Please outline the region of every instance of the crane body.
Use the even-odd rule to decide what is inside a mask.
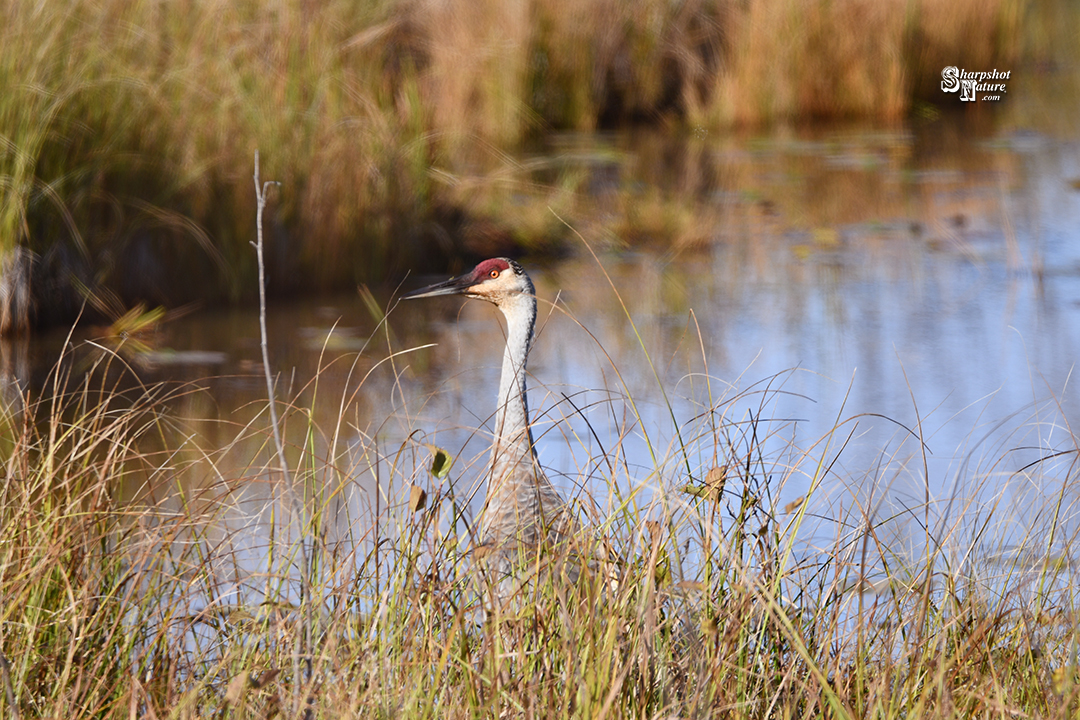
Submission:
[[[498,584],[498,595],[502,601],[519,586],[521,560],[533,559],[543,544],[557,543],[572,533],[575,524],[566,503],[539,465],[529,418],[526,381],[526,364],[537,316],[535,291],[532,281],[519,264],[506,258],[494,258],[480,263],[470,273],[406,294],[405,298],[421,298],[448,295],[464,295],[493,303],[504,315],[508,327],[497,399],[488,485],[480,528],[481,542],[487,564]],[[568,574],[575,578],[578,573],[568,566]]]

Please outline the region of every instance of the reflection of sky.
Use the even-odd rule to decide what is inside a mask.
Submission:
[[[694,309],[712,377],[741,386],[793,369],[771,409],[773,417],[800,420],[776,440],[808,448],[840,419],[871,412],[891,418],[865,417],[821,492],[837,504],[851,493],[867,494],[873,482],[890,488],[880,517],[923,502],[923,472],[919,446],[898,424],[923,432],[929,490],[939,520],[956,519],[958,508],[1002,500],[1010,528],[986,539],[1006,544],[1018,541],[1040,522],[1071,467],[1068,457],[1017,472],[1040,457],[1074,448],[1069,426],[1077,414],[1072,380],[1080,320],[1080,201],[1067,182],[1078,173],[1076,147],[1045,141],[1016,154],[987,146],[968,146],[964,152],[983,155],[988,171],[916,181],[919,203],[910,210],[920,225],[918,231],[896,218],[870,217],[838,227],[839,245],[817,243],[812,232],[795,228],[763,229],[749,239],[757,248],[729,242],[674,260],[643,254],[604,260],[670,390],[686,371],[701,371],[700,353],[687,310]],[[591,330],[633,380],[630,392],[646,407],[645,424],[664,448],[672,435],[670,420],[610,289],[591,261],[578,261],[556,269],[554,279],[541,278],[540,287],[558,284],[575,319]],[[533,373],[543,380],[573,377],[578,387],[597,387],[603,362],[589,357],[590,342],[574,327],[548,331],[534,352]],[[783,502],[805,494],[815,464],[807,460],[781,491]],[[541,444],[542,457],[560,471],[571,471],[561,451]],[[691,418],[697,408],[686,402],[675,405],[679,420]],[[651,467],[643,447],[636,448],[641,468]],[[1067,538],[1077,526],[1067,507]],[[794,184],[819,182],[812,171]],[[946,516],[947,499],[958,496]],[[685,380],[674,395],[688,392]],[[765,264],[747,258],[764,254]],[[677,462],[664,467],[678,473]]]
[[[751,182],[757,196],[775,199],[780,219],[758,218],[753,204],[723,206],[712,247],[675,256],[641,251],[601,257],[662,378],[690,451],[692,473],[705,473],[716,443],[693,439],[705,428],[696,418],[709,404],[702,381],[702,343],[715,398],[727,397],[775,375],[782,391],[764,404],[760,394],[721,408],[727,421],[745,421],[749,410],[776,421],[764,426],[775,434],[765,444],[779,506],[805,494],[822,457],[830,462],[850,431],[855,433],[817,492],[813,510],[827,517],[853,513],[854,496],[873,506],[877,522],[900,513],[891,525],[897,543],[918,545],[918,524],[902,511],[921,507],[928,491],[941,538],[959,517],[1002,502],[983,541],[992,549],[1018,542],[1047,521],[1046,510],[1069,470],[1069,457],[1015,473],[1041,456],[1074,447],[1067,425],[1077,414],[1072,377],[1080,315],[1080,201],[1067,182],[1078,173],[1076,147],[1028,139],[1020,150],[962,141],[949,155],[937,142],[914,142],[915,149],[873,172],[859,172],[805,155],[802,144],[788,162],[783,146],[740,161],[767,168],[764,182],[737,168],[730,173],[736,183]],[[605,471],[597,447],[620,447],[631,482],[674,487],[686,481],[668,408],[623,310],[596,263],[586,256],[535,274],[542,302],[560,294],[561,307],[543,327],[531,359],[533,407],[560,421],[539,443],[540,458],[553,475],[573,478]],[[471,302],[437,331],[448,401],[431,408],[443,427],[476,427],[493,409],[502,339],[494,311]],[[626,400],[605,401],[604,389],[634,397],[642,422],[622,438]],[[561,394],[599,404],[587,412],[591,431]],[[827,452],[820,440],[842,419],[876,413],[842,425]],[[485,457],[486,439],[474,435],[467,452]],[[925,474],[919,444],[901,425],[919,432],[927,450]],[[445,442],[451,448],[463,445],[468,433],[452,432]],[[1077,524],[1066,507],[1065,537],[1071,538]],[[820,542],[831,542],[836,526],[824,522]],[[660,465],[658,474],[641,431],[648,435]],[[970,528],[954,539],[967,543]],[[834,234],[816,229],[827,222]]]

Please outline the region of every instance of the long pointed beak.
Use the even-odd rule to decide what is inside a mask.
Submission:
[[[456,295],[465,294],[469,288],[475,284],[472,274],[468,273],[443,282],[435,284],[407,293],[401,297],[404,299],[412,299],[423,298],[447,295]]]

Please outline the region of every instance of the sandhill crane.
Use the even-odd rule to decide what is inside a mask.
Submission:
[[[517,590],[530,565],[536,566],[541,546],[560,543],[573,533],[576,523],[565,501],[543,472],[538,461],[530,425],[526,392],[526,363],[531,344],[537,312],[534,284],[518,262],[504,258],[493,258],[480,263],[469,273],[406,294],[404,298],[422,298],[446,295],[464,295],[493,303],[506,317],[507,333],[495,414],[491,466],[480,532],[485,563],[497,582],[496,595],[501,602]],[[579,574],[572,564],[566,564],[565,571],[572,580]]]

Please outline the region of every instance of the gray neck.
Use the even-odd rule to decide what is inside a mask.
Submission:
[[[498,306],[507,319],[507,338],[502,367],[494,430],[495,434],[492,452],[493,483],[499,484],[522,471],[532,474],[535,454],[532,435],[528,419],[525,367],[536,318],[536,302],[534,294],[515,295]]]

